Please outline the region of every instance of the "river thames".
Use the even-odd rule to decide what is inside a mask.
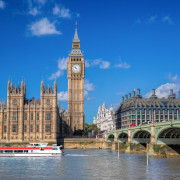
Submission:
[[[146,161],[146,154],[120,154],[120,159],[117,158],[117,152],[113,152],[110,150],[89,150],[89,149],[85,151],[83,150],[65,150],[65,155],[61,157],[43,157],[29,158],[25,157],[21,158],[17,157],[9,158],[6,157],[0,158],[0,180],[19,179],[24,179],[33,180],[35,179],[42,180],[40,179],[47,180],[51,179],[56,180],[87,180],[101,179],[106,180],[130,179],[166,180],[176,180],[180,179],[180,158],[169,158],[161,159],[149,157],[149,165],[147,168]]]

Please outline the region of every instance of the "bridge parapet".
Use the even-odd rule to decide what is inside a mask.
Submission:
[[[108,141],[108,137],[111,135],[115,136],[114,137],[113,141],[128,142],[128,143],[139,142],[150,142],[150,144],[164,143],[162,141],[159,141],[159,137],[162,132],[171,128],[171,131],[172,137],[176,137],[176,140],[173,139],[172,141],[169,140],[165,142],[171,143],[173,144],[178,142],[178,140],[180,144],[180,120],[174,120],[170,121],[162,122],[159,123],[149,124],[138,126],[120,129],[113,131],[106,132],[106,141]],[[170,133],[170,131],[167,131],[167,133]],[[129,136],[125,136],[126,133]],[[149,140],[146,138],[151,138]],[[176,131],[176,133],[172,132],[175,131]],[[141,140],[139,138],[140,136]],[[126,140],[124,139],[127,138]],[[149,136],[150,133],[150,137]],[[120,136],[120,140],[119,138]],[[135,139],[136,137],[136,141]]]

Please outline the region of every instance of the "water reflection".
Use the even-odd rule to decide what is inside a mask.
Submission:
[[[120,159],[117,158],[117,153],[109,150],[65,150],[65,156],[59,157],[35,157],[27,158],[23,157],[21,158],[17,157],[9,158],[0,158],[0,179],[6,180],[13,179],[44,179],[48,179],[78,180],[85,179],[89,180],[94,179],[101,179],[105,180],[114,179],[147,179],[151,180],[172,179],[180,179],[180,159],[176,158],[162,159],[150,158],[148,168],[146,165],[146,156],[141,154],[140,155],[134,154],[120,154]]]

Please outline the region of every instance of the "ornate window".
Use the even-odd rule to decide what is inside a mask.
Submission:
[[[27,125],[24,125],[24,132],[27,132]]]
[[[17,112],[13,112],[12,120],[15,121],[17,120]]]
[[[13,124],[12,127],[12,132],[15,132],[13,133],[17,132],[17,125]]]
[[[48,112],[46,114],[46,120],[51,120],[51,114],[52,113]]]
[[[51,124],[46,124],[45,127],[45,132],[51,133]]]
[[[39,112],[37,112],[37,120],[39,120]]]
[[[33,132],[33,125],[31,125],[30,132]]]
[[[25,113],[24,116],[24,120],[27,120],[27,113]]]
[[[47,105],[50,105],[50,100],[48,98],[47,103]]]
[[[31,120],[33,120],[33,113],[31,113]]]
[[[6,124],[4,127],[4,133],[8,132],[7,131]]]
[[[39,132],[39,125],[37,125],[36,130],[36,132]]]
[[[7,114],[5,112],[4,121],[7,121]]]
[[[13,102],[14,105],[17,105],[17,101],[16,98]]]

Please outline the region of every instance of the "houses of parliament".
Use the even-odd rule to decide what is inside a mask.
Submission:
[[[82,53],[80,49],[80,41],[78,37],[77,30],[77,25],[76,25],[74,38],[72,42],[72,49],[67,62],[68,93],[68,109],[66,113],[60,111],[59,104],[57,101],[57,84],[55,79],[54,83],[54,87],[45,87],[43,80],[40,86],[40,99],[34,99],[36,98],[28,99],[26,97],[26,84],[22,79],[21,85],[17,87],[14,87],[12,82],[8,81],[7,90],[7,102],[0,102],[0,142],[25,142],[34,141],[45,142],[56,141],[60,138],[65,135],[71,135],[76,130],[84,128],[84,86],[85,66],[85,62]]]

